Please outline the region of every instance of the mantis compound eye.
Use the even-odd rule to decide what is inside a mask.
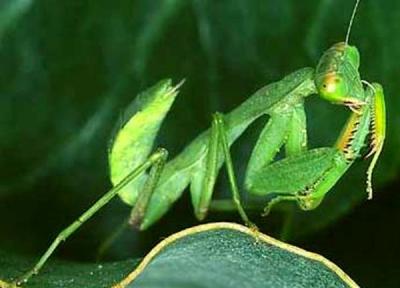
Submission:
[[[340,104],[344,103],[347,98],[348,94],[348,89],[346,81],[342,78],[336,73],[330,73],[323,76],[320,81],[317,81],[317,88],[321,97],[331,102],[335,103]]]

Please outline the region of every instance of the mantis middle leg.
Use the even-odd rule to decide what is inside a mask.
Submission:
[[[226,166],[233,200],[240,215],[245,224],[250,227],[256,227],[249,219],[242,205],[240,198],[240,193],[238,187],[231,156],[222,114],[218,113],[214,113],[213,118],[210,135],[209,144],[206,160],[207,162],[206,167],[206,172],[202,183],[203,191],[197,208],[195,206],[195,212],[198,218],[202,219],[205,217],[209,207],[215,183],[219,170],[219,163],[220,153],[222,152]]]
[[[301,101],[297,106],[283,109],[278,105],[275,109],[276,112],[271,116],[267,124],[261,133],[253,151],[247,170],[246,180],[251,178],[262,166],[267,165],[273,160],[282,146],[285,145],[286,155],[291,156],[296,155],[307,148],[306,119],[303,104]],[[200,199],[195,206],[196,214],[198,218],[203,219],[207,213],[210,203],[215,182],[218,174],[219,152],[222,148],[223,155],[226,165],[233,198],[234,207],[239,213],[246,224],[252,225],[243,208],[230,154],[228,142],[226,138],[226,132],[223,119],[221,114],[216,113],[213,118],[207,155],[207,165],[204,167],[206,172],[203,178],[202,193]]]

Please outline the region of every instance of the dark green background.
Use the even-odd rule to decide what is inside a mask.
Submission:
[[[137,93],[161,78],[170,77],[176,82],[186,77],[186,82],[160,134],[159,142],[175,155],[195,136],[209,125],[211,113],[217,110],[225,112],[239,104],[258,88],[301,67],[314,66],[322,52],[333,44],[344,39],[353,1],[343,0],[266,1],[144,0],[137,1],[75,0],[66,1],[2,0],[0,6],[0,249],[31,255],[39,254],[60,229],[69,223],[110,187],[107,171],[107,145],[113,128],[124,109]],[[398,193],[400,156],[399,112],[400,6],[397,0],[362,0],[354,25],[350,43],[356,45],[361,51],[361,75],[365,79],[382,83],[385,87],[388,116],[388,133],[383,155],[375,173],[375,199],[367,203],[364,184],[367,161],[359,161],[328,196],[320,208],[312,212],[296,212],[290,231],[290,242],[319,253],[334,261],[352,276],[362,287],[400,287],[398,276],[400,250],[398,237],[400,197]],[[161,237],[196,223],[190,205],[189,197],[185,195],[161,222],[145,233],[127,230],[108,253],[107,260],[142,256]],[[129,213],[129,209],[116,199],[59,250],[59,257],[85,261],[93,260],[97,247]],[[311,146],[332,146],[348,113],[343,107],[336,107],[315,97],[306,102]],[[233,149],[238,174],[243,175],[247,158],[264,121],[258,121]],[[265,220],[252,215],[264,232],[279,237],[282,221],[281,213],[277,212]],[[232,214],[213,213],[207,220],[239,220]],[[227,193],[223,177],[216,196],[222,197]]]

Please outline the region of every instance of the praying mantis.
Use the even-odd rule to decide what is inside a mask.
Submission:
[[[180,84],[172,87],[171,80],[163,80],[138,95],[130,108],[130,117],[116,133],[109,150],[110,178],[114,186],[79,218],[59,234],[35,266],[18,281],[18,285],[23,284],[39,271],[58,246],[99,210],[117,195],[132,208],[130,223],[142,229],[147,229],[163,216],[189,186],[195,215],[200,221],[205,218],[209,209],[216,180],[222,165],[226,167],[233,200],[242,219],[249,227],[254,227],[241,203],[239,189],[229,148],[254,121],[264,116],[270,117],[262,130],[249,159],[244,180],[244,191],[255,195],[268,196],[269,201],[264,208],[264,214],[268,214],[277,203],[284,201],[295,201],[302,210],[315,209],[335,184],[361,155],[363,147],[370,141],[370,150],[367,156],[373,156],[367,172],[367,185],[368,199],[372,198],[372,174],[382,149],[385,137],[385,105],[382,85],[362,80],[358,71],[360,64],[360,56],[356,47],[348,44],[350,32],[359,1],[357,0],[352,14],[345,41],[334,45],[323,54],[316,67],[297,70],[278,81],[262,87],[236,108],[226,114],[214,113],[211,128],[199,135],[175,158],[167,163],[168,151],[160,147],[153,152],[154,143],[162,123],[176,98]],[[304,104],[306,98],[315,94],[332,103],[348,107],[351,114],[333,147],[308,149],[306,119]],[[274,162],[275,157],[282,147],[285,151],[285,158]]]

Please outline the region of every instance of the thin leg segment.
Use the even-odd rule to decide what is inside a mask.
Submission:
[[[219,152],[222,147],[223,157],[226,165],[229,181],[232,192],[233,200],[240,215],[246,225],[254,227],[255,225],[251,223],[241,204],[239,190],[237,185],[231,157],[229,150],[229,145],[226,137],[223,119],[221,114],[217,113],[213,115],[209,144],[206,161],[206,171],[202,185],[202,193],[200,198],[199,205],[196,209],[196,216],[200,219],[204,219],[208,210],[210,203],[216,179],[218,175],[219,165],[221,156]]]
[[[165,149],[159,148],[155,153],[150,156],[148,160],[128,174],[125,178],[104,195],[75,221],[61,232],[52,243],[33,268],[33,269],[27,272],[21,279],[17,281],[17,285],[21,285],[22,283],[26,283],[33,275],[37,274],[48,259],[54,252],[58,246],[77,230],[81,227],[80,226],[88,220],[99,210],[117,195],[120,190],[131,181],[140,175],[154,164],[165,158],[167,153]]]
[[[142,220],[145,215],[148,205],[159,180],[167,159],[168,155],[167,151],[165,149],[163,155],[156,161],[154,163],[150,170],[149,175],[143,187],[143,191],[139,194],[135,205],[132,210],[130,215],[129,224],[139,228]]]
[[[228,143],[225,132],[223,117],[220,113],[216,113],[213,120],[218,130],[218,135],[221,142],[225,159],[226,167],[228,174],[229,181],[231,188],[234,203],[236,204],[239,213],[241,217],[247,226],[252,227],[257,227],[249,219],[241,203],[240,194],[237,184],[237,182],[234,170],[231,156]]]
[[[206,217],[214,188],[215,183],[218,175],[219,165],[219,159],[218,148],[219,142],[218,129],[216,123],[213,118],[211,128],[210,135],[206,160],[205,174],[202,183],[202,187],[200,196],[200,200],[197,207],[195,207],[195,212],[196,216],[199,220],[203,220]]]

